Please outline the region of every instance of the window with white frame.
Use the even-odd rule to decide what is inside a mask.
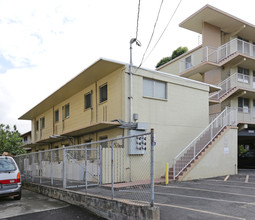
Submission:
[[[241,67],[238,67],[238,81],[241,82],[245,83],[249,83],[249,69]]]
[[[145,78],[143,80],[143,96],[148,97],[163,99],[166,99],[166,82],[159,81],[151,79]]]

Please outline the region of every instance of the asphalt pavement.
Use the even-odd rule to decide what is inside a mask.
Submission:
[[[21,200],[13,200],[13,198],[0,198],[0,219],[17,220],[43,220],[47,219],[52,220],[70,220],[74,219],[85,220],[96,220],[103,219],[93,214],[86,210],[76,206],[71,205],[61,201],[50,198],[46,196],[23,189],[22,192],[22,196]]]

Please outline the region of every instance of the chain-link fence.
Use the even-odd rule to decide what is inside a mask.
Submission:
[[[72,189],[113,198],[118,198],[132,200],[138,202],[149,202],[153,206],[154,198],[154,150],[153,130],[149,133],[142,133],[129,136],[76,145],[32,153],[16,156],[15,159],[21,171],[22,175],[23,181]]]

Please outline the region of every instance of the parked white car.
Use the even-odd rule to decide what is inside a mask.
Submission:
[[[12,157],[8,156],[0,156],[0,197],[4,197],[13,196],[15,200],[20,200],[21,198],[21,177],[19,169],[15,161]]]

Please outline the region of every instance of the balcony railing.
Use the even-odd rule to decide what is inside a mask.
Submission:
[[[218,64],[233,54],[237,52],[251,57],[255,58],[255,45],[239,39],[236,38],[217,48],[209,47],[204,47],[197,50],[183,58],[179,61],[180,68],[179,71],[181,73],[193,67],[195,67],[203,63],[208,62]]]
[[[221,88],[221,90],[210,94],[210,100],[214,100],[218,101],[226,94],[234,88],[253,90],[255,91],[255,77],[251,76],[252,75],[247,75],[239,73],[236,73],[232,75],[225,80],[219,83],[217,86]]]
[[[238,108],[238,112],[237,117],[238,123],[242,123],[255,124],[255,109],[250,109],[247,105],[247,108],[245,105],[244,107],[240,107]]]

